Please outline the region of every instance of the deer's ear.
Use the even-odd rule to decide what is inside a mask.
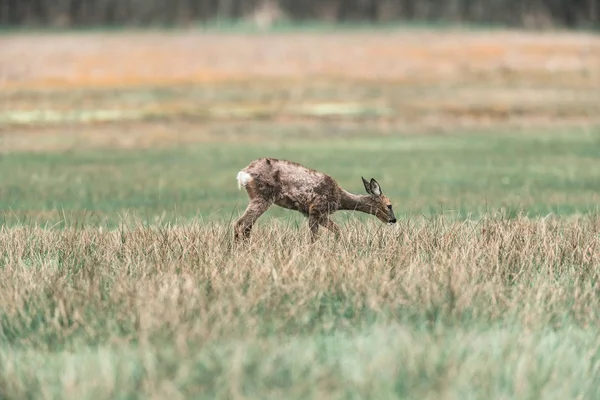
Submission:
[[[371,189],[371,184],[363,177],[361,177],[362,180],[366,191],[368,194],[373,195],[373,193]]]
[[[371,193],[375,195],[380,196],[382,195],[382,191],[380,187],[380,186],[376,180],[372,178],[370,182],[370,189]]]

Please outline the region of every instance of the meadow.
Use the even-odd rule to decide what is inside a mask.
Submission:
[[[109,398],[233,398],[594,399],[600,395],[600,215],[598,211],[600,179],[600,39],[586,34],[503,32],[400,32],[255,34],[157,33],[18,34],[1,36],[0,191],[0,398],[96,399]],[[337,239],[324,230],[315,244],[309,242],[307,222],[299,215],[274,207],[261,218],[248,244],[234,244],[231,223],[247,205],[247,195],[236,187],[235,174],[257,156],[291,159],[332,175],[347,191],[363,193],[360,176],[376,178],[394,205],[399,223],[388,227],[369,216],[346,212],[334,215],[344,232]],[[29,45],[35,52],[18,52]]]

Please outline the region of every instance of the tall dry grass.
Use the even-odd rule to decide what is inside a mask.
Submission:
[[[385,398],[393,394],[423,398],[459,398],[466,393],[521,398],[545,394],[586,397],[598,392],[592,381],[600,376],[600,279],[600,217],[526,219],[488,216],[478,221],[455,221],[443,218],[406,220],[393,227],[348,221],[339,240],[323,231],[319,241],[311,246],[305,225],[298,228],[279,221],[257,226],[249,243],[235,245],[229,225],[195,223],[170,226],[124,226],[116,231],[84,226],[60,230],[26,227],[0,228],[0,398],[108,398],[115,395],[132,396],[291,398],[343,395]]]

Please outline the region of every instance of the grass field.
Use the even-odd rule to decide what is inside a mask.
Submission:
[[[600,39],[591,35],[559,33],[420,31],[365,32],[288,32],[281,34],[152,33],[18,34],[0,36],[0,381],[0,399],[240,398],[593,399],[600,397],[600,214]],[[236,190],[236,172],[260,155],[291,159],[333,175],[346,190],[362,194],[361,176],[376,178],[393,204],[400,222],[391,228],[366,215],[339,213],[333,217],[344,229],[338,240],[326,232],[311,246],[304,218],[274,207],[262,217],[249,244],[234,245],[230,223],[247,205],[246,193]]]

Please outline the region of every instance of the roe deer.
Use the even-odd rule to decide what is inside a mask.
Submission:
[[[339,210],[358,211],[374,215],[382,221],[391,224],[396,223],[396,218],[394,214],[390,200],[383,194],[380,186],[374,178],[369,181],[362,178],[363,183],[368,195],[359,195],[350,193],[340,187],[332,177],[294,162],[269,158],[260,158],[253,161],[237,174],[238,188],[244,187],[250,199],[249,203],[244,213],[235,223],[235,240],[248,238],[255,221],[273,204],[288,209],[298,211],[308,218],[312,241],[314,242],[320,225],[328,229],[338,235],[341,229],[330,219],[329,215]]]

